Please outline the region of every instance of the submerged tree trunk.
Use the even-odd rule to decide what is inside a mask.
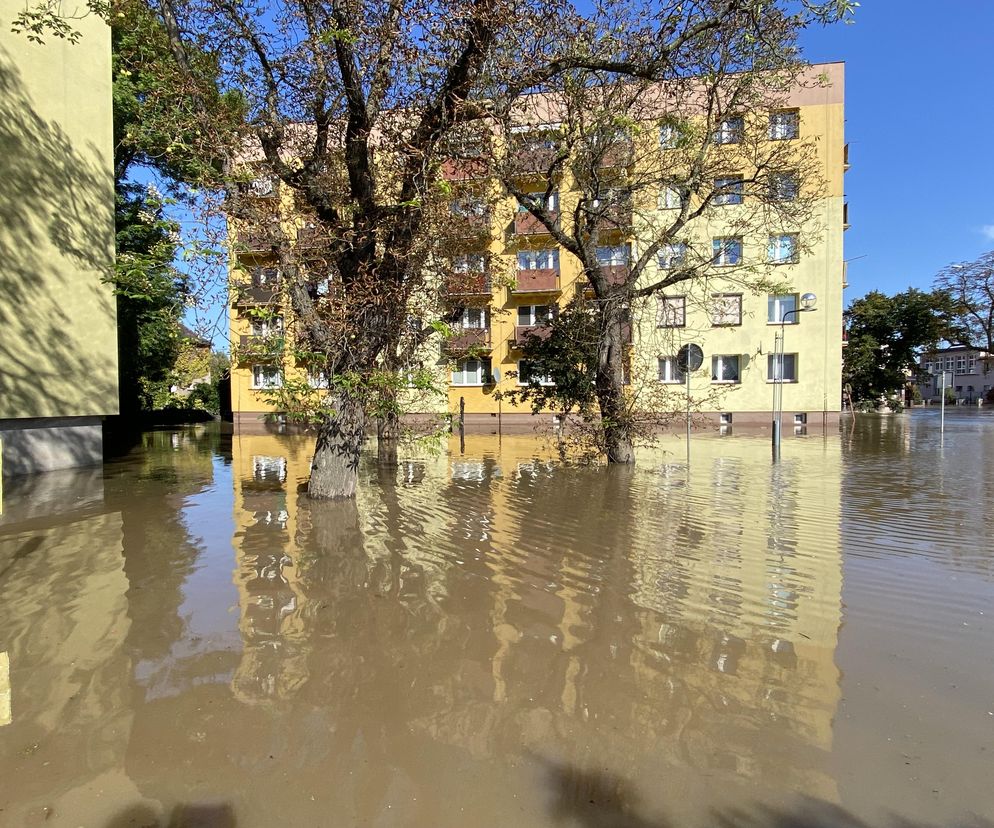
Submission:
[[[635,462],[631,419],[624,396],[624,329],[625,317],[624,310],[617,303],[608,301],[604,304],[602,312],[596,383],[596,390],[602,421],[606,453],[609,463],[631,464]]]
[[[400,424],[399,415],[396,410],[392,409],[377,420],[377,460],[379,465],[385,467],[396,467],[398,463],[398,448],[400,433]]]
[[[365,415],[360,402],[346,395],[338,394],[335,400],[336,414],[323,424],[319,432],[312,463],[308,491],[310,497],[316,499],[330,499],[351,498],[355,496],[360,458],[364,434]]]

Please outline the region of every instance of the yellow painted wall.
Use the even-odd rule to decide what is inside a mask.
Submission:
[[[110,415],[118,410],[115,299],[109,286],[100,280],[112,269],[114,254],[114,215],[112,112],[109,28],[93,14],[72,22],[83,35],[76,45],[54,37],[39,45],[9,31],[12,19],[24,6],[23,0],[0,0],[0,180],[4,196],[0,200],[0,413],[0,418]]]

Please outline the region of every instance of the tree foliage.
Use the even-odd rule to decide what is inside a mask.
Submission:
[[[875,405],[883,399],[896,395],[904,388],[910,373],[916,370],[918,357],[924,349],[933,348],[947,336],[947,319],[952,306],[949,296],[942,291],[924,292],[913,288],[890,297],[876,290],[854,301],[844,313],[848,334],[848,343],[843,352],[843,381],[850,389],[854,401]]]
[[[949,265],[936,276],[934,288],[945,293],[950,297],[951,305],[948,316],[948,331],[946,337],[950,342],[994,353],[994,250],[970,262]]]

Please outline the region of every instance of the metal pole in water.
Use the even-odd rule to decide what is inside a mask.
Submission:
[[[690,373],[689,366],[685,372],[686,384],[686,442],[687,464],[689,468],[690,462],[691,450],[690,446],[691,436],[691,402]]]
[[[942,374],[941,392],[940,401],[940,435],[944,435],[944,418],[945,400],[946,396],[945,392],[946,388],[946,371],[943,369]]]
[[[775,338],[773,358],[773,381],[772,422],[771,426],[772,454],[774,460],[779,460],[781,442],[778,391],[780,384],[778,365],[779,353],[782,341],[780,332],[775,332]]]

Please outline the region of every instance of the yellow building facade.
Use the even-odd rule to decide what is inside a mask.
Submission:
[[[72,22],[82,35],[76,44],[55,37],[40,45],[10,31],[12,23],[25,4],[16,0],[0,0],[0,174],[4,195],[0,202],[0,421],[4,475],[99,463],[102,458],[102,416],[118,413],[116,302],[110,285],[105,282],[114,263],[114,192],[110,29],[94,14]]]
[[[629,391],[637,411],[685,410],[687,378],[676,369],[675,357],[682,344],[697,343],[705,353],[704,365],[690,377],[691,408],[700,413],[699,423],[769,424],[774,385],[782,387],[784,423],[828,427],[837,423],[841,402],[842,317],[844,280],[843,231],[847,225],[843,178],[848,161],[844,133],[844,66],[836,63],[812,66],[805,80],[771,111],[747,113],[772,140],[805,142],[813,150],[815,176],[823,182],[804,228],[789,232],[753,225],[730,252],[722,247],[748,207],[732,203],[711,209],[688,226],[687,241],[700,250],[715,249],[715,263],[705,277],[693,279],[631,307],[628,340]],[[495,200],[482,196],[479,210],[454,211],[447,231],[452,237],[453,282],[444,286],[450,306],[463,309],[449,339],[432,341],[429,360],[445,393],[433,399],[423,395],[412,405],[412,413],[461,416],[468,426],[491,427],[501,424],[553,425],[554,412],[533,415],[528,404],[514,404],[506,395],[522,387],[530,373],[520,350],[528,335],[583,292],[586,282],[578,260],[555,244],[544,226],[509,198]],[[278,271],[248,240],[232,258],[231,340],[233,347],[250,346],[232,366],[232,404],[237,424],[248,425],[279,414],[266,391],[299,368],[252,362],[250,343],[283,331],[252,316],[259,307],[278,300]],[[653,239],[650,228],[664,223],[674,207],[665,194],[646,191],[633,194],[627,219],[600,233],[598,254],[604,266],[624,272]],[[447,163],[442,172],[452,181],[456,199],[470,201],[488,188],[487,181],[474,181],[470,164]],[[648,152],[667,151],[655,132],[648,129],[635,138],[636,145],[615,161],[621,175]],[[263,182],[256,197],[269,199],[274,213],[296,233],[288,201],[275,186]],[[569,216],[578,196],[568,180],[560,181],[550,208]],[[776,261],[755,284],[775,285],[775,292],[743,287],[745,269]],[[650,285],[663,276],[671,251],[666,250],[644,271],[641,284]],[[522,169],[521,183],[526,190],[545,191],[545,181]],[[814,313],[801,312],[800,296],[811,293],[817,296]],[[784,332],[783,360],[774,360],[774,339]]]

